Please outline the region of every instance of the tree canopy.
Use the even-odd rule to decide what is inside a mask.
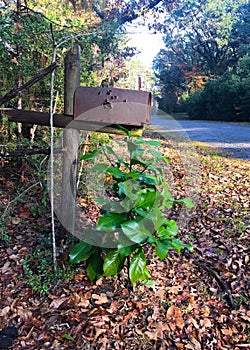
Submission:
[[[177,107],[178,103],[195,92],[202,90],[209,81],[213,81],[218,79],[230,71],[236,74],[238,65],[241,58],[249,52],[249,3],[247,4],[245,0],[231,1],[232,0],[214,2],[210,0],[199,1],[193,0],[191,1],[183,0],[178,8],[167,14],[163,29],[165,32],[164,40],[166,47],[159,53],[154,62],[154,67],[158,80],[158,84],[162,94],[162,98],[160,102],[160,107],[170,112]],[[215,115],[218,117],[218,110]]]
[[[81,46],[81,83],[87,85],[100,85],[107,80],[116,82],[122,77],[126,59],[132,57],[136,49],[128,46],[124,24],[140,17],[142,18],[152,12],[156,16],[157,12],[168,10],[173,6],[175,0],[135,0],[131,1],[93,0],[73,0],[64,2],[33,0],[21,1],[23,0],[10,1],[6,0],[0,7],[0,48],[1,52],[0,73],[1,77],[0,86],[1,96],[22,81],[27,81],[40,70],[48,66],[51,62],[53,51],[56,45],[57,61],[60,63],[69,47],[75,42]],[[49,79],[44,79],[30,89],[28,93],[23,93],[23,106],[31,108],[46,108],[49,94]],[[56,81],[56,89],[61,97],[63,87],[63,72],[62,68],[57,68]]]

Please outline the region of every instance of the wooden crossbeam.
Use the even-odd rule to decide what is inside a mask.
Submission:
[[[106,133],[110,133],[122,135],[126,134],[123,130],[119,128],[114,124],[110,125],[103,123],[85,121],[74,119],[73,120],[73,116],[62,114],[54,114],[53,124],[55,128],[56,127],[64,128],[68,127],[74,129],[83,130],[96,131]],[[50,117],[49,113],[45,112],[29,111],[23,110],[12,109],[4,111],[8,117],[9,121],[33,124],[46,126],[50,126]],[[126,125],[120,125],[126,129],[130,131],[131,136],[141,136],[143,131],[143,127],[137,127]]]

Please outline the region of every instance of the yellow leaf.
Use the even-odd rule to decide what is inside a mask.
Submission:
[[[234,335],[233,334],[232,329],[230,328],[226,329],[224,328],[222,329],[221,330],[222,334],[230,336]]]
[[[206,317],[210,315],[210,310],[208,306],[206,306],[202,308],[201,307],[202,315]]]
[[[169,307],[166,314],[166,318],[168,319],[173,318],[182,317],[183,314],[180,308],[176,307],[172,305],[172,306]]]

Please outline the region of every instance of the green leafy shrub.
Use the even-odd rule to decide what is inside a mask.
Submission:
[[[170,249],[176,249],[179,254],[182,248],[193,249],[190,245],[182,243],[176,236],[178,229],[176,222],[165,217],[163,213],[163,209],[170,208],[177,203],[192,207],[192,202],[189,198],[178,200],[174,200],[167,186],[164,175],[164,166],[168,166],[169,160],[156,148],[162,144],[155,140],[147,140],[140,138],[125,137],[126,151],[124,157],[120,157],[115,150],[115,148],[108,145],[102,145],[102,150],[95,150],[84,155],[80,158],[87,162],[105,157],[107,162],[97,162],[91,169],[95,174],[95,178],[100,177],[105,184],[108,195],[94,199],[101,205],[100,216],[95,226],[87,229],[84,234],[87,239],[76,244],[70,253],[70,259],[71,263],[87,262],[87,275],[94,282],[102,276],[108,277],[119,274],[127,261],[129,279],[134,284],[140,280],[144,283],[151,283],[146,258],[146,249],[149,244],[154,248],[155,253],[161,260],[165,259]],[[90,242],[87,237],[91,237]]]
[[[222,120],[227,121],[239,121],[248,122],[250,119],[250,92],[249,94],[250,88],[250,59],[248,55],[246,55],[241,59],[240,59],[237,66],[233,71],[224,73],[219,79],[207,83],[202,91],[198,91],[190,95],[190,97],[183,103],[189,115],[194,119]]]
[[[189,116],[193,119],[208,119],[206,103],[204,96],[204,92],[199,90],[194,93],[190,95],[190,97],[185,100],[183,104],[185,109]]]
[[[40,294],[48,294],[50,291],[52,286],[56,283],[61,279],[70,279],[73,271],[68,268],[62,268],[58,269],[56,273],[53,271],[51,266],[53,265],[52,258],[49,252],[41,245],[27,258],[23,260],[23,267],[24,279],[27,285],[31,287],[34,292],[38,292]]]

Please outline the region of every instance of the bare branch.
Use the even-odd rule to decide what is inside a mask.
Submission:
[[[187,258],[192,259],[195,264],[199,267],[203,269],[212,275],[215,279],[221,288],[224,293],[225,298],[226,298],[229,305],[231,309],[235,310],[237,308],[230,291],[225,281],[220,277],[218,273],[209,266],[203,261],[197,257],[193,256],[186,248],[184,251],[184,256]]]
[[[128,22],[131,22],[139,17],[143,16],[144,15],[149,11],[154,8],[160,3],[164,0],[149,0],[151,1],[142,2],[142,4],[139,2],[138,4],[134,1],[129,4],[120,11],[117,13],[112,9],[111,11],[107,11],[104,7],[104,9],[100,9],[96,4],[92,3],[92,7],[96,15],[103,21],[108,21],[111,19],[109,16],[111,15],[113,21],[115,22],[117,26],[121,26]],[[115,12],[115,18],[113,18],[114,14]]]
[[[13,98],[15,97],[21,92],[29,88],[42,79],[50,73],[57,67],[59,66],[59,63],[55,62],[52,63],[52,64],[41,71],[33,77],[27,82],[19,87],[15,87],[2,97],[0,99],[0,105],[1,105],[9,101]]]
[[[50,154],[50,148],[46,148],[48,149],[26,149],[14,151],[10,151],[0,152],[0,160],[1,158],[18,157],[25,157],[25,156],[41,154],[48,155]],[[58,148],[59,149],[54,149],[55,154],[56,153],[60,153],[62,150]]]
[[[141,14],[145,14],[149,11],[156,7],[162,0],[153,0],[149,1],[148,5],[145,6],[139,9],[137,8],[135,8],[132,12],[131,9],[126,13],[126,12],[121,15],[119,20],[118,21],[120,25],[122,25],[128,22],[131,22],[141,16]]]

